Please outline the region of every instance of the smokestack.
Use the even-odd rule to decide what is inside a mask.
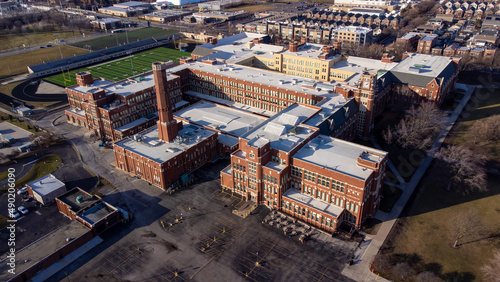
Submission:
[[[297,48],[298,44],[297,41],[292,41],[294,42],[290,42],[289,45],[289,51],[292,52],[297,52]]]
[[[173,141],[177,136],[178,132],[178,128],[177,123],[173,118],[173,116],[169,93],[167,91],[168,87],[168,81],[166,71],[166,65],[161,62],[154,62],[152,66],[154,78],[158,109],[158,113],[159,119],[157,123],[158,128],[159,138],[164,141],[169,142]]]

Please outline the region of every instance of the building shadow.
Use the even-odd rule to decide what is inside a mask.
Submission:
[[[171,210],[164,207],[159,204],[160,198],[148,195],[137,189],[117,193],[110,193],[102,199],[110,204],[125,210],[132,215],[132,219],[127,222],[118,224],[107,230],[99,235],[104,241],[56,273],[51,277],[51,281],[61,281],[97,256],[115,244],[135,230],[149,225],[158,220]]]

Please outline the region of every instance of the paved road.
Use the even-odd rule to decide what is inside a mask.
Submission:
[[[34,161],[47,155],[51,154],[55,154],[61,157],[63,163],[62,167],[53,173],[57,178],[66,183],[68,190],[77,186],[88,191],[92,189],[98,180],[93,176],[84,168],[82,166],[75,150],[71,146],[70,142],[62,142],[62,143],[52,146],[36,154],[32,154],[22,159],[18,160],[16,164],[0,165],[0,171],[8,170],[9,166],[16,169],[16,179],[19,179],[25,175],[34,165]],[[7,185],[7,179],[0,181],[0,187]],[[28,165],[23,165],[28,163]]]
[[[365,240],[371,240],[369,245],[365,246],[365,250],[360,250],[360,261],[351,266],[346,266],[342,272],[342,274],[356,281],[388,281],[379,277],[370,271],[369,267],[397,220],[406,204],[413,193],[420,180],[427,170],[433,158],[433,154],[439,149],[459,116],[462,112],[469,100],[476,86],[468,86],[468,90],[459,104],[449,117],[447,117],[444,129],[442,131],[427,154],[424,160],[417,169],[409,182],[401,182],[400,188],[404,191],[389,214],[378,210],[374,217],[382,221],[381,226],[376,235],[368,235]],[[392,171],[399,176],[397,169]]]

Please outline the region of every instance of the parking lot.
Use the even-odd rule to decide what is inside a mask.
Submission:
[[[0,122],[0,133],[4,137],[7,135],[12,137],[15,141],[8,146],[4,147],[0,147],[0,153],[7,155],[13,151],[18,149],[18,147],[31,142],[29,137],[32,133],[16,126],[8,122],[4,121],[5,122]]]
[[[19,212],[20,216],[17,220],[16,225],[16,249],[18,250],[56,229],[70,222],[68,218],[61,214],[55,204],[44,207],[40,207],[34,200],[27,202],[23,202],[21,196],[16,194],[16,200],[15,204],[16,210],[19,206],[23,206],[28,209],[28,213],[24,215]],[[10,232],[0,232],[0,241],[3,242],[0,246],[0,255],[2,258],[9,248],[6,243]],[[7,215],[7,193],[3,193],[0,197],[0,209],[2,214]]]
[[[263,207],[258,208],[245,218],[233,214],[232,210],[243,202],[239,196],[223,191],[217,178],[218,171],[227,165],[226,161],[213,165],[206,165],[196,173],[196,183],[172,194],[168,194],[139,180],[131,182],[129,187],[120,187],[104,198],[112,203],[132,211],[134,218],[130,223],[119,225],[102,235],[104,242],[58,273],[52,278],[61,280],[78,281],[98,280],[103,281],[181,281],[185,280],[204,281],[280,281],[284,280],[305,281],[350,281],[339,274],[352,255],[358,243],[340,240],[320,232],[312,239],[303,244],[295,237],[285,236],[281,229],[261,223],[271,211]],[[123,174],[115,172],[114,177],[127,177]]]

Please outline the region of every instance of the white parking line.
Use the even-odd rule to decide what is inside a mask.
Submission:
[[[34,212],[38,215],[43,215],[38,211]]]

